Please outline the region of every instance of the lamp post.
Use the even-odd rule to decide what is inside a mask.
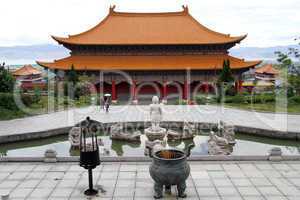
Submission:
[[[100,163],[99,148],[97,139],[96,132],[91,130],[91,122],[90,117],[87,117],[85,121],[83,121],[81,125],[80,146],[80,166],[88,170],[89,185],[89,189],[87,189],[84,193],[85,195],[90,196],[96,195],[99,192],[93,188],[93,177],[92,170],[97,167]]]

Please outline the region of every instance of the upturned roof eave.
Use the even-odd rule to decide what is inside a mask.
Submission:
[[[186,43],[188,42],[175,42],[169,43],[171,42],[150,43],[152,42],[146,43],[108,43],[110,42],[104,43],[105,42],[99,43],[94,43],[76,42],[70,40],[72,39],[68,38],[55,36],[51,36],[55,41],[62,45],[77,45],[96,46],[102,46],[100,45],[107,46],[118,46],[127,45],[131,46],[138,45],[136,46],[146,45],[144,46],[150,45],[148,46],[157,45],[218,45],[235,44],[239,43],[247,37],[247,34],[245,35],[234,37],[234,39],[230,41],[222,42],[205,42],[207,43],[192,42]]]

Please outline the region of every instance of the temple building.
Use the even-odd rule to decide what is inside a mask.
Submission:
[[[16,80],[20,85],[22,89],[27,90],[32,90],[36,88],[43,89],[47,88],[46,87],[46,82],[43,78],[43,72],[35,68],[31,65],[25,65],[13,71],[12,73]]]
[[[247,35],[234,37],[228,34],[219,33],[209,29],[201,24],[191,16],[187,6],[183,6],[183,11],[160,13],[128,13],[115,11],[115,5],[109,9],[109,14],[96,26],[82,33],[65,37],[59,37],[53,36],[53,39],[71,51],[70,56],[53,62],[36,62],[40,65],[57,73],[61,71],[66,72],[73,66],[80,73],[95,77],[94,83],[98,90],[107,93],[111,93],[113,102],[130,95],[135,102],[145,94],[156,94],[165,100],[177,96],[185,100],[191,99],[195,94],[202,93],[214,92],[214,84],[223,66],[224,60],[229,60],[232,71],[236,80],[237,88],[242,88],[241,77],[242,73],[258,65],[261,61],[248,61],[230,56],[228,50],[245,39]],[[103,78],[98,78],[101,73]]]
[[[273,89],[276,85],[276,81],[278,81],[279,75],[279,71],[274,68],[272,64],[266,64],[262,66],[254,69],[251,69],[243,74],[243,80],[242,86],[248,90],[252,92],[253,88],[259,89],[260,87],[260,90],[265,89],[263,90],[269,89]]]
[[[275,83],[275,81],[279,74],[279,71],[274,68],[272,64],[267,64],[261,67],[257,68],[256,67],[255,74],[256,79],[264,81],[266,81]]]

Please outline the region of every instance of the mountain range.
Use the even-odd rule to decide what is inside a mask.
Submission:
[[[4,47],[0,47],[0,63],[4,62],[9,65],[34,64],[36,60],[45,61],[50,61],[68,56],[70,52],[62,46],[49,44],[43,45],[20,46]],[[294,45],[290,45],[286,46],[262,47],[264,48],[258,47],[240,47],[234,48],[230,50],[230,54],[236,57],[243,58],[247,60],[258,60],[256,59],[263,60],[269,62],[276,62],[276,56],[273,52],[278,51],[287,52],[290,47],[297,47]]]

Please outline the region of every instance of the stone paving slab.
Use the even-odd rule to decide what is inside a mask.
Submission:
[[[94,170],[94,182],[97,188],[103,187],[106,192],[100,192],[98,196],[92,198],[88,198],[83,195],[83,191],[88,187],[87,172],[78,166],[78,163],[57,163],[53,164],[37,163],[12,163],[0,162],[0,195],[9,194],[10,198],[14,200],[29,199],[37,200],[46,199],[73,199],[77,200],[86,199],[120,199],[124,200],[131,199],[141,200],[148,199],[153,199],[153,182],[149,174],[149,163],[132,162],[132,163],[117,162],[111,163],[103,163]],[[199,162],[189,162],[191,169],[191,175],[187,181],[187,192],[189,200],[193,199],[230,200],[240,199],[245,200],[274,200],[278,199],[293,200],[300,199],[300,161],[274,163],[270,162]],[[164,199],[176,199],[177,190],[173,186],[171,195],[165,195]]]
[[[11,137],[24,134],[37,133],[50,134],[51,130],[53,134],[60,134],[81,121],[85,119],[86,115],[97,121],[103,123],[126,122],[144,122],[150,120],[149,111],[149,106],[111,106],[110,113],[106,113],[98,107],[93,106],[86,108],[74,109],[48,114],[7,121],[0,121],[0,139],[10,135]],[[170,121],[177,122],[188,121],[202,123],[217,123],[222,120],[238,127],[242,130],[245,128],[251,128],[257,132],[262,132],[262,130],[268,130],[270,134],[277,134],[277,132],[283,132],[283,134],[294,133],[300,137],[300,128],[299,123],[300,119],[300,115],[294,115],[270,113],[263,113],[234,109],[226,108],[219,106],[202,105],[200,106],[177,106],[167,105],[163,107],[164,108],[163,121]]]

